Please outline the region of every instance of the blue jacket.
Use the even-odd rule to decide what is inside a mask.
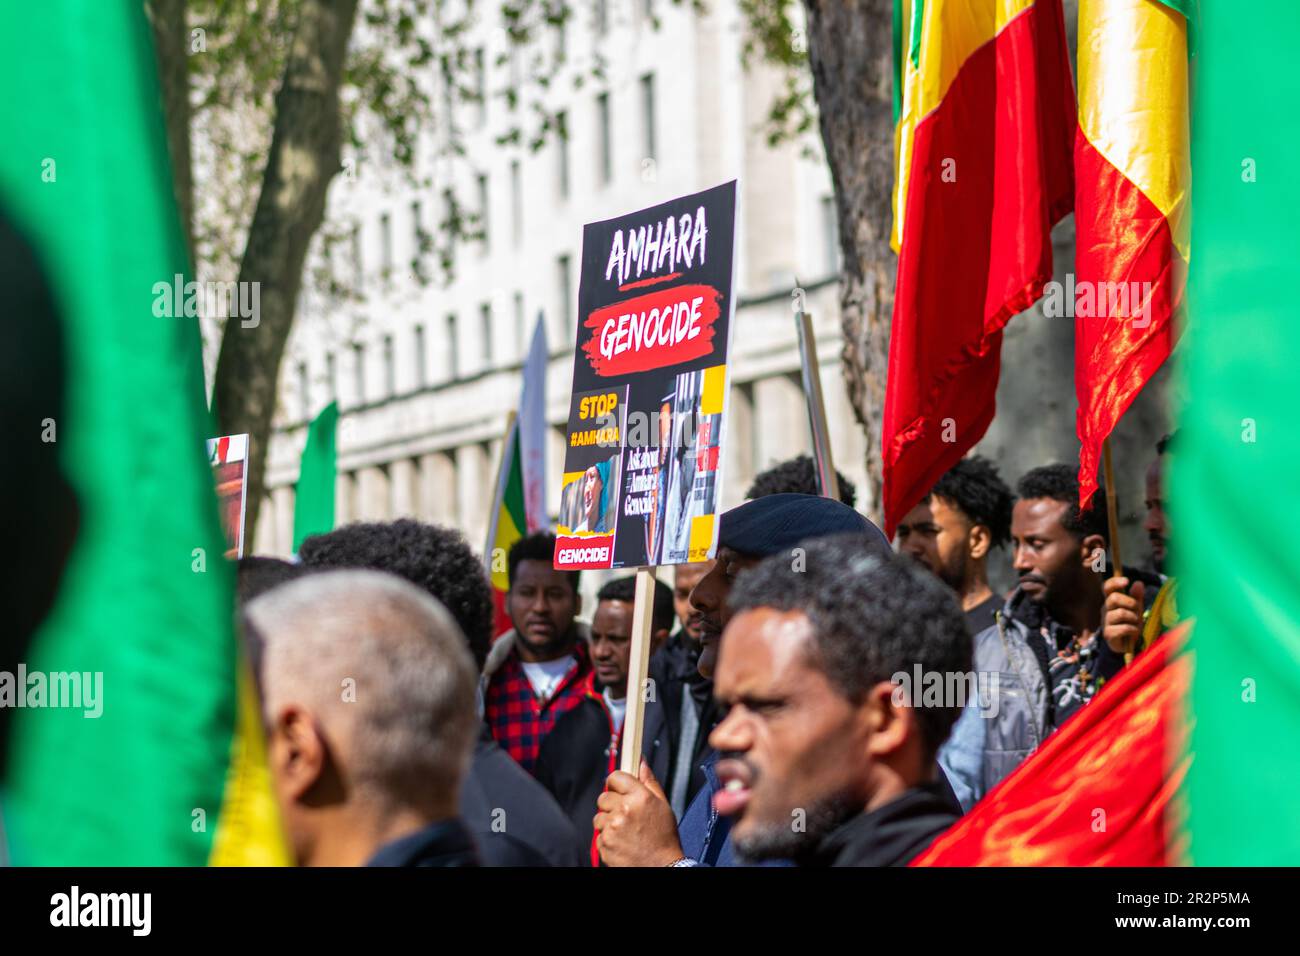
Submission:
[[[686,809],[679,824],[678,833],[684,855],[695,861],[698,866],[731,867],[744,865],[735,856],[730,837],[731,819],[720,815],[713,806],[713,796],[720,788],[715,766],[721,756],[717,750],[710,749],[701,766],[705,779],[704,785]],[[778,866],[794,865],[787,861],[768,861],[761,865]]]

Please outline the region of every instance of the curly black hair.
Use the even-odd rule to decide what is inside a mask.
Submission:
[[[774,465],[758,474],[745,495],[745,499],[753,499],[780,493],[795,493],[821,495],[821,490],[814,461],[809,455],[800,455]],[[850,507],[854,507],[857,495],[855,484],[836,469],[839,488],[839,500]]]
[[[298,551],[302,564],[313,569],[334,568],[365,568],[390,572],[423,589],[446,607],[463,631],[480,671],[491,645],[494,613],[492,594],[484,566],[458,530],[400,518],[393,522],[353,523],[323,534],[313,535],[304,540]]]
[[[1017,494],[1020,499],[1051,499],[1071,505],[1061,521],[1064,528],[1080,540],[1092,535],[1099,535],[1108,540],[1106,495],[1102,488],[1097,489],[1086,511],[1081,512],[1078,505],[1079,497],[1079,488],[1076,469],[1068,464],[1058,463],[1032,469],[1021,478],[1017,486]]]
[[[269,556],[249,555],[239,559],[236,566],[237,572],[236,594],[238,603],[242,606],[264,593],[282,584],[310,573],[310,569],[303,566]]]
[[[672,589],[655,577],[651,627],[654,631],[671,629],[675,616]],[[631,604],[635,602],[636,579],[635,574],[623,577],[611,579],[602,586],[597,594],[597,601],[618,601]]]
[[[869,546],[860,536],[839,535],[804,542],[805,560],[802,571],[784,555],[775,555],[739,575],[728,601],[734,613],[760,608],[803,613],[813,628],[817,664],[833,685],[852,701],[860,701],[873,687],[901,672],[910,675],[918,663],[925,674],[966,675],[972,671],[973,643],[963,614],[950,588],[908,559]],[[948,736],[961,710],[956,700],[945,700],[942,706],[915,707],[926,753],[931,758]]]
[[[507,556],[508,578],[511,588],[515,580],[518,566],[524,560],[541,561],[553,567],[556,539],[556,535],[548,531],[539,531],[515,541],[509,550]],[[580,572],[576,570],[566,572],[576,596],[579,592]]]
[[[1009,543],[1013,498],[1011,490],[1002,479],[992,462],[982,456],[973,456],[961,460],[940,478],[931,490],[929,497],[940,497],[953,504],[964,513],[973,524],[989,528],[994,546],[1003,546]]]

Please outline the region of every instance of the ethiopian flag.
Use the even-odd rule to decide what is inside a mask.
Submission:
[[[485,555],[495,606],[494,635],[500,635],[512,627],[505,605],[505,597],[509,587],[507,557],[510,548],[519,539],[546,526],[545,502],[546,444],[546,380],[548,357],[544,317],[539,315],[524,368],[519,408],[508,420],[492,506]]]
[[[286,857],[269,791],[254,692],[241,675],[233,629],[232,568],[224,559],[212,474],[204,458],[204,437],[212,432],[205,408],[197,324],[167,292],[188,266],[172,185],[152,42],[142,3],[48,0],[38,4],[7,4],[0,15],[0,199],[43,255],[64,314],[69,352],[68,421],[57,430],[65,467],[82,501],[83,523],[55,610],[33,642],[27,672],[81,675],[100,687],[97,716],[80,707],[27,707],[14,715],[11,759],[0,808],[15,865],[193,865],[208,861],[277,863]]]
[[[902,89],[896,133],[897,166],[892,241],[899,255],[882,432],[883,507],[887,532],[982,437],[993,418],[1003,329],[1010,318],[1037,300],[1052,272],[1051,227],[1070,210],[1073,200],[1071,149],[1075,104],[1060,0],[912,0],[895,14],[897,83]]]
[[[1075,142],[1076,224],[1075,369],[1078,437],[1081,443],[1079,477],[1081,504],[1095,493],[1101,445],[1145,384],[1168,357],[1176,338],[1175,313],[1182,300],[1190,251],[1190,201],[1188,19],[1189,0],[1080,0],[1078,39],[1078,129]]]
[[[510,629],[512,625],[506,609],[505,598],[509,588],[507,557],[510,547],[523,536],[527,527],[525,514],[522,469],[522,457],[519,450],[519,423],[516,416],[511,415],[502,449],[502,457],[492,511],[485,557],[488,566],[494,604],[494,637]]]

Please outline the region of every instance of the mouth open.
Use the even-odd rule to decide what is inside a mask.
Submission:
[[[752,773],[749,768],[742,760],[727,759],[719,762],[715,768],[722,788],[713,795],[714,807],[721,816],[733,816],[741,814],[751,798]]]

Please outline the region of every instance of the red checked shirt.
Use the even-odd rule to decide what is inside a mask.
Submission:
[[[542,741],[558,719],[581,702],[588,686],[592,670],[585,641],[579,640],[575,647],[575,661],[548,700],[539,699],[525,673],[515,648],[490,678],[485,697],[485,719],[495,740],[529,773],[533,772]]]

